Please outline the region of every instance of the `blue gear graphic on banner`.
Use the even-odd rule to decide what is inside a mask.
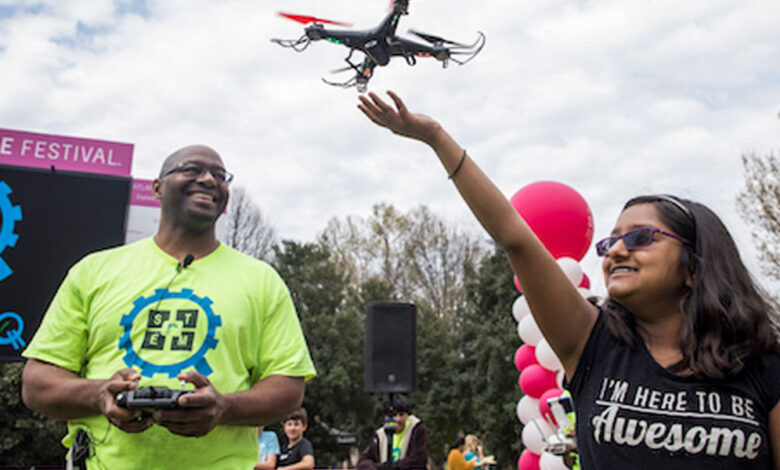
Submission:
[[[119,340],[118,347],[127,350],[123,360],[128,367],[138,366],[141,370],[141,376],[150,377],[157,373],[165,373],[171,378],[176,378],[181,371],[192,366],[202,375],[209,376],[213,371],[204,357],[208,350],[216,348],[218,341],[215,337],[216,328],[222,325],[220,315],[215,315],[211,307],[212,300],[207,297],[200,297],[194,294],[191,289],[183,289],[179,292],[171,292],[166,289],[155,289],[155,294],[146,298],[140,297],[133,302],[134,308],[130,313],[123,315],[120,324],[124,329],[124,334]],[[188,300],[200,306],[203,310],[208,320],[207,333],[203,343],[197,351],[185,360],[176,363],[164,365],[153,364],[141,358],[134,349],[131,338],[131,330],[136,317],[148,306],[165,299],[183,299]]]
[[[18,235],[14,233],[14,227],[16,222],[22,220],[22,212],[20,206],[13,206],[9,197],[12,191],[10,187],[4,181],[0,181],[0,214],[2,217],[2,225],[0,225],[0,255],[8,247],[14,247],[19,239]],[[0,281],[11,275],[13,271],[7,263],[0,257]]]

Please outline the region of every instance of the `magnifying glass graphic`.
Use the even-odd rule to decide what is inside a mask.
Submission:
[[[21,316],[14,312],[5,312],[0,315],[0,346],[10,344],[16,351],[26,346],[25,342],[21,337],[24,327],[24,322]]]

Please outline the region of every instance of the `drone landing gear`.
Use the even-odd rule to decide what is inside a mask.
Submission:
[[[367,90],[367,84],[370,79],[377,64],[372,58],[368,57],[364,59],[362,64],[358,66],[350,61],[352,55],[355,50],[351,50],[345,60],[349,66],[333,71],[335,73],[351,70],[355,71],[356,75],[344,82],[333,82],[322,78],[323,82],[333,86],[348,88],[354,86],[359,93],[365,93]]]
[[[326,78],[322,78],[323,82],[329,85],[345,88],[349,88],[354,86],[359,93],[365,93],[367,89],[368,78],[366,78],[361,75],[357,75],[344,82],[335,82],[324,79]]]
[[[474,43],[466,45],[455,43],[450,47],[448,59],[460,65],[463,65],[471,60],[481,51],[485,44],[486,40],[485,34],[478,30],[478,36]],[[443,61],[443,67],[447,67],[449,61],[445,59]]]
[[[447,67],[450,61],[462,65],[470,61],[481,51],[485,44],[486,40],[485,34],[478,30],[477,39],[471,44],[464,44],[452,41],[433,35],[413,30],[408,31],[429,43],[433,46],[434,51],[418,53],[418,55],[431,56],[442,62],[443,68]]]

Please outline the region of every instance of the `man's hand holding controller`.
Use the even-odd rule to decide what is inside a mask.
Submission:
[[[116,395],[137,389],[137,384],[141,377],[137,371],[129,368],[125,368],[118,371],[100,385],[96,398],[96,406],[109,422],[123,431],[130,433],[142,432],[152,426],[154,422],[150,416],[144,416],[140,410],[123,407],[116,402]]]
[[[156,424],[163,426],[174,434],[195,437],[205,435],[220,423],[226,410],[227,405],[225,397],[219,393],[205,376],[193,371],[181,374],[177,377],[182,381],[182,389],[174,390],[163,387],[144,387],[139,389],[137,384],[141,377],[134,369],[121,369],[102,385],[99,396],[99,409],[111,423],[126,432],[136,433],[141,432]],[[192,383],[196,390],[183,390],[184,383]]]

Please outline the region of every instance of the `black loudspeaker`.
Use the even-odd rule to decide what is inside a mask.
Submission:
[[[416,354],[416,307],[412,303],[372,302],[367,305],[365,353],[365,390],[369,392],[394,392],[407,393],[416,389],[417,379]]]

